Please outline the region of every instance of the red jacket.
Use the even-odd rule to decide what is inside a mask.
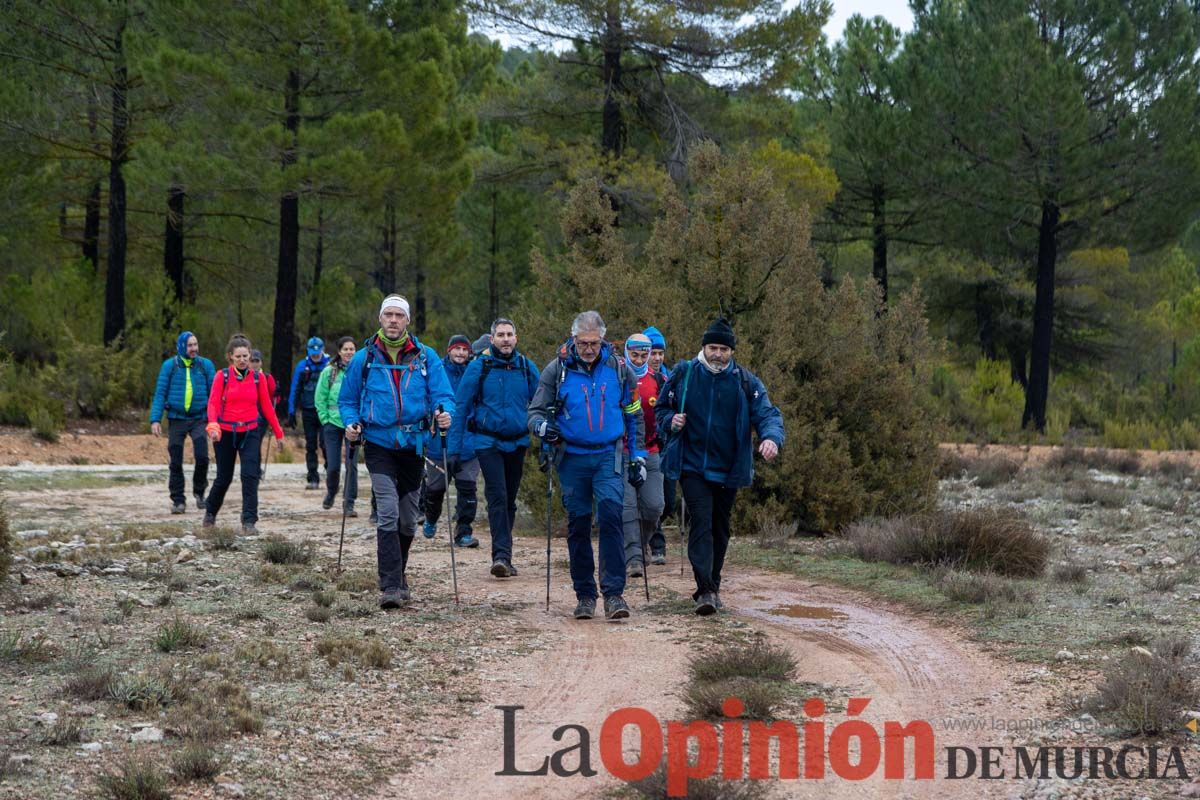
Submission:
[[[665,381],[661,375],[648,370],[646,374],[638,381],[638,391],[645,422],[645,448],[647,452],[658,453],[660,448],[655,421],[655,407],[661,388]]]
[[[270,425],[277,439],[283,439],[283,432],[279,424],[269,392],[268,382],[260,375],[256,381],[252,371],[239,379],[233,367],[217,371],[208,402],[208,420],[219,424],[222,430],[229,431],[240,430],[250,430],[257,427],[257,422],[260,412]],[[225,386],[226,371],[230,376],[229,386]]]

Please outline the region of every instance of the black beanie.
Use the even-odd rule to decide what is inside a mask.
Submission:
[[[736,337],[732,329],[728,323],[724,318],[717,318],[705,331],[702,338],[702,346],[710,344],[724,345],[729,347],[734,350],[736,346]]]
[[[447,352],[457,346],[461,346],[471,349],[471,341],[464,335],[460,334],[456,334],[450,337],[447,347]]]

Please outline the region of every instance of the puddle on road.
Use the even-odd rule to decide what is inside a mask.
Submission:
[[[806,619],[845,619],[849,616],[844,613],[830,608],[801,605],[784,605],[769,609],[768,613],[772,615]]]

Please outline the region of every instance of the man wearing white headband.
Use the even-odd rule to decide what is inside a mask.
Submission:
[[[409,552],[415,534],[426,447],[434,424],[441,429],[449,429],[454,408],[453,391],[440,358],[406,331],[410,321],[408,300],[399,295],[388,295],[380,305],[380,330],[365,342],[347,367],[338,398],[338,407],[346,427],[346,438],[353,442],[365,438],[365,460],[378,506],[377,553],[381,608],[397,608],[412,599],[405,574]]]

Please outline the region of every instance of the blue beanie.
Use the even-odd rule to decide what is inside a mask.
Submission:
[[[183,331],[178,337],[176,341],[176,350],[180,358],[187,358],[187,342],[194,334],[190,331]]]
[[[642,333],[650,339],[652,349],[661,349],[665,351],[666,347],[666,340],[662,333],[655,327],[651,326],[644,330]]]

